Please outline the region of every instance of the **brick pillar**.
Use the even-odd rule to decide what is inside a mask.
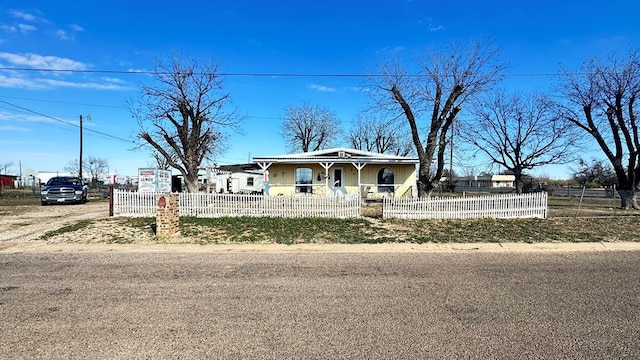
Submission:
[[[165,238],[170,237],[179,231],[179,194],[169,194],[159,195],[156,202],[158,205],[156,215],[157,236]],[[164,197],[164,206],[160,206],[162,201]]]

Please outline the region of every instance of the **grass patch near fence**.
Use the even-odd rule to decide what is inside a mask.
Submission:
[[[95,221],[89,220],[81,220],[77,222],[69,225],[67,225],[62,227],[56,230],[50,231],[46,233],[39,238],[42,240],[46,240],[51,238],[55,236],[78,231],[86,228]]]
[[[336,219],[306,218],[298,219],[241,217],[207,218],[183,217],[180,221],[180,234],[179,238],[159,239],[155,240],[164,243],[176,242],[198,244],[245,243],[271,243],[288,244],[311,243],[383,243],[387,242],[404,243],[500,243],[511,242],[534,243],[565,242],[606,242],[639,241],[640,217],[634,216],[624,217],[586,218],[512,219],[433,220],[367,219]],[[147,229],[154,218],[135,218],[126,220],[128,226]]]
[[[540,219],[484,219],[462,220],[402,220],[392,219],[384,221],[394,225],[397,235],[401,234],[405,241],[420,243],[432,242],[437,243],[458,242],[456,243],[490,242],[494,243],[509,242],[539,243],[544,242],[606,242],[639,241],[638,232],[640,225],[640,217],[611,217],[609,218],[562,218]]]
[[[232,217],[210,218],[183,217],[180,221],[180,231],[182,236],[195,238],[199,244],[220,243],[277,243],[286,244],[309,243],[371,243],[388,241],[387,235],[389,230],[366,219],[335,219],[313,218],[295,218],[291,219],[281,218],[255,217]]]

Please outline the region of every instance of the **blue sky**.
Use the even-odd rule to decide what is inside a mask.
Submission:
[[[91,114],[91,120],[85,122],[84,155],[108,159],[110,172],[133,176],[139,167],[146,167],[153,161],[146,150],[133,150],[131,139],[139,127],[124,107],[125,102],[136,97],[140,83],[150,84],[150,76],[125,72],[153,69],[153,60],[176,50],[202,61],[216,59],[224,73],[313,74],[373,74],[380,61],[394,56],[410,61],[428,48],[443,47],[453,41],[465,42],[492,37],[494,44],[502,49],[501,59],[509,63],[508,76],[501,86],[514,91],[550,91],[557,80],[552,74],[558,72],[560,62],[573,70],[586,58],[615,51],[624,52],[640,44],[640,3],[618,0],[569,2],[551,1],[243,1],[67,1],[0,1],[0,163],[13,162],[15,174],[21,162],[23,170],[60,171],[79,154],[78,118]],[[221,164],[246,162],[250,157],[287,153],[279,129],[285,107],[307,102],[332,109],[347,129],[358,112],[368,104],[367,94],[361,91],[365,79],[357,77],[274,77],[230,76],[225,79],[225,86],[240,113],[246,115],[241,133],[231,133],[227,151],[215,160]],[[534,173],[559,178],[568,176],[567,166],[538,169]],[[114,73],[40,72],[14,69],[110,70]]]

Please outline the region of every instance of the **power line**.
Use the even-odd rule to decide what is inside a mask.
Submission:
[[[53,120],[61,123],[75,127],[80,128],[80,125],[67,121],[60,119],[38,112],[15,104],[0,100],[0,102],[31,113]],[[133,141],[99,131],[91,129],[83,129],[86,131],[106,137],[112,139],[128,143],[132,143]]]
[[[361,78],[370,77],[398,76],[417,77],[427,77],[430,75],[413,73],[405,74],[387,74],[375,73],[371,74],[357,73],[282,73],[240,72],[221,72],[217,73],[195,72],[189,74],[200,75],[214,75],[230,77],[292,77],[296,78],[315,77]],[[168,75],[177,74],[174,72],[168,72],[149,70],[111,70],[89,69],[63,69],[41,68],[0,67],[0,70],[13,71],[74,73],[103,74],[148,75]],[[505,77],[548,77],[563,76],[568,74],[575,75],[589,75],[592,73],[576,73],[572,72],[564,73],[558,73],[551,72],[547,73],[512,73],[504,74]]]
[[[35,101],[42,102],[55,103],[73,105],[88,106],[95,107],[110,108],[117,109],[121,109],[124,107],[120,106],[107,105],[95,104],[77,103],[71,102],[57,101],[41,99],[28,98],[9,96],[0,95],[0,98],[3,98],[19,100]]]

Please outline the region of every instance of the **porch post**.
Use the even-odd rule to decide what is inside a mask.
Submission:
[[[361,189],[361,169],[365,167],[366,165],[366,163],[352,163],[353,166],[357,169],[358,173],[358,195],[361,199],[362,198]]]
[[[329,178],[329,174],[328,170],[335,164],[333,163],[321,163],[323,162],[319,163],[323,168],[325,171],[325,177],[324,175],[325,181],[325,196],[328,196],[329,190],[328,180]]]
[[[269,173],[268,168],[273,164],[271,163],[258,163],[258,164],[263,171],[263,180],[264,194],[265,196],[269,196],[269,191],[270,187],[269,182]]]

